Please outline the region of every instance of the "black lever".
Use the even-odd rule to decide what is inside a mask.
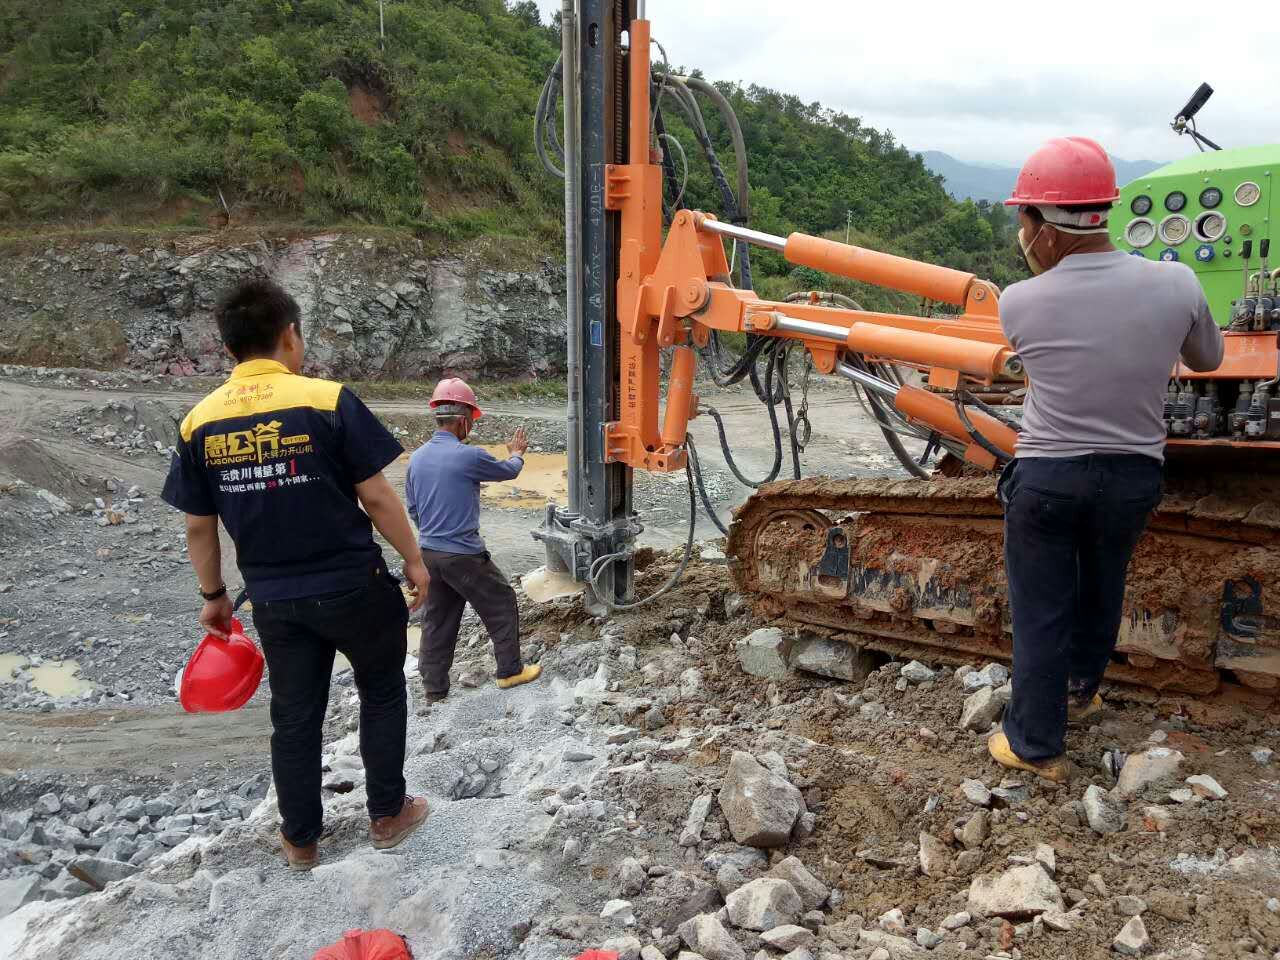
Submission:
[[[1243,259],[1247,261],[1251,257],[1252,249],[1252,239],[1247,239],[1243,241],[1241,249],[1241,255]]]
[[[1205,104],[1214,92],[1212,87],[1206,83],[1201,83],[1186,104],[1176,116],[1174,120],[1191,120]]]
[[[1265,238],[1260,241],[1260,257],[1265,260],[1269,257],[1269,248],[1270,238]]]

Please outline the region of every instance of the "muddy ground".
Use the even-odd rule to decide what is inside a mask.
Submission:
[[[717,558],[715,527],[702,517],[696,530],[706,556],[659,606],[607,619],[591,619],[574,600],[524,607],[526,657],[544,663],[545,680],[503,700],[488,681],[492,660],[483,630],[467,618],[451,700],[411,716],[410,788],[426,792],[438,812],[400,858],[373,858],[361,835],[361,792],[329,795],[333,828],[322,853],[337,872],[303,890],[278,864],[270,798],[242,823],[188,841],[106,893],[36,906],[0,924],[0,946],[16,957],[44,955],[80,960],[112,956],[303,957],[350,925],[390,924],[407,933],[419,956],[563,957],[618,937],[673,957],[672,892],[658,881],[681,870],[715,888],[718,856],[742,855],[717,804],[689,847],[677,841],[695,798],[720,791],[732,752],[778,753],[813,817],[812,830],[742,870],[747,880],[792,854],[835,894],[823,902],[812,954],[820,960],[913,954],[918,936],[966,910],[973,876],[1003,871],[1051,844],[1069,931],[1022,919],[973,916],[931,948],[939,956],[1101,958],[1136,909],[1150,938],[1146,953],[1191,959],[1280,956],[1280,836],[1280,764],[1255,759],[1257,750],[1280,749],[1280,717],[1242,713],[1200,715],[1115,702],[1107,716],[1071,737],[1077,775],[1069,787],[1005,776],[985,755],[985,735],[958,728],[967,690],[949,667],[923,683],[908,682],[898,662],[862,659],[852,678],[833,679],[791,669],[774,681],[744,674],[736,643],[758,627]],[[0,381],[0,654],[31,681],[0,676],[0,812],[21,810],[41,796],[103,788],[103,798],[239,790],[267,769],[267,684],[244,711],[220,717],[182,715],[174,702],[173,679],[199,636],[180,518],[157,498],[167,465],[165,431],[199,395],[154,384],[117,382],[102,390],[77,378],[22,375]],[[494,558],[514,578],[542,562],[532,537],[546,495],[559,495],[564,410],[556,404],[497,404],[479,424],[477,441],[496,445],[519,423],[532,434],[531,476],[485,497],[481,525]],[[814,397],[806,474],[900,476],[876,431],[847,395],[825,390]],[[1090,827],[1080,805],[1086,786],[1114,787],[1116,760],[1155,745],[1177,748],[1185,758],[1177,781],[1120,804],[1123,828],[1102,835]],[[684,541],[684,478],[642,477],[636,488],[646,546],[670,552]],[[761,408],[744,395],[716,395],[743,471],[762,476],[774,457]],[[721,517],[748,494],[719,459],[713,423],[702,417],[692,427]],[[650,878],[634,900],[636,926],[602,920],[601,909],[620,894],[619,862],[637,857]],[[349,673],[336,674],[325,742],[340,744],[354,726]],[[418,404],[371,403],[411,451],[426,429]],[[1169,792],[1192,774],[1210,774],[1227,791],[1224,799],[1177,802]],[[500,765],[475,799],[456,796],[472,765],[490,757]],[[980,815],[961,787],[970,778],[1007,792]],[[676,559],[665,552],[642,567],[639,594],[666,580]],[[946,866],[925,876],[920,866],[921,833],[945,847]],[[556,806],[596,802],[602,819],[579,823]],[[764,946],[756,934],[735,930],[739,947],[752,953]],[[266,936],[260,928],[296,906],[298,912]],[[568,762],[565,737],[590,759]],[[901,909],[904,927],[878,918]]]

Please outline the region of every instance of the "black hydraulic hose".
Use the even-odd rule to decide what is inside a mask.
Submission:
[[[796,437],[795,416],[789,388],[789,377],[790,343],[780,348],[783,354],[782,365],[782,377],[780,382],[782,386],[782,396],[787,423],[789,444],[792,463],[793,479],[801,479],[800,451]]]
[[[555,129],[555,118],[554,113],[561,85],[562,67],[561,57],[557,57],[556,62],[543,85],[535,112],[534,147],[539,160],[546,171],[553,176],[563,180],[565,174],[562,167],[557,167],[549,155],[547,149],[549,139],[553,151],[563,165],[564,160],[563,149],[559,143],[558,136]]]
[[[965,408],[963,397],[967,395],[967,391],[957,390],[954,397],[956,411],[962,423],[974,442],[987,452],[993,455],[998,463],[1003,464],[1009,462],[1012,458],[993,444],[983,435],[978,431],[971,421]]]
[[[774,443],[774,462],[768,475],[757,482],[746,477],[739,469],[731,453],[722,417],[716,409],[711,407],[704,408],[716,423],[722,454],[732,473],[742,484],[754,489],[765,483],[774,481],[781,470],[782,460],[781,434],[775,405],[766,403],[766,409],[769,416]],[[776,354],[771,350],[766,370],[766,391],[772,393]]]
[[[660,109],[655,106],[654,115],[655,130],[661,150],[663,173],[667,188],[673,199],[673,212],[684,207],[679,181],[676,175],[675,164],[666,140],[666,132],[662,114]]]
[[[720,532],[727,536],[728,530],[719,518],[715,508],[710,499],[705,487],[701,468],[693,438],[687,435],[685,442],[688,458],[693,470],[694,479],[705,510],[708,516]]]

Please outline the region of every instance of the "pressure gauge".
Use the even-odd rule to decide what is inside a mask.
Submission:
[[[1250,181],[1245,181],[1237,186],[1234,193],[1234,198],[1237,204],[1243,207],[1248,207],[1257,203],[1260,198],[1261,191],[1257,183]]]
[[[1178,191],[1173,191],[1166,196],[1164,202],[1165,209],[1170,212],[1175,213],[1180,211],[1185,207],[1187,200],[1185,193]]]
[[[1149,218],[1136,218],[1127,225],[1125,232],[1125,239],[1134,248],[1144,248],[1148,246],[1154,241],[1156,234],[1156,225]]]
[[[1223,198],[1221,190],[1215,187],[1208,187],[1200,193],[1199,200],[1201,206],[1206,209],[1213,209],[1219,206]]]
[[[1142,217],[1146,215],[1151,211],[1153,204],[1151,197],[1144,194],[1135,197],[1131,203],[1131,212],[1137,216]]]
[[[1213,243],[1222,238],[1227,228],[1227,222],[1225,216],[1219,212],[1211,211],[1199,215],[1196,219],[1194,225],[1194,233],[1198,239],[1207,243]]]
[[[1172,247],[1185,241],[1191,232],[1191,225],[1187,218],[1179,214],[1171,214],[1162,221],[1159,227],[1159,235],[1161,240]]]

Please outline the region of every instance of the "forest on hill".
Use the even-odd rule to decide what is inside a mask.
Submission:
[[[12,228],[142,224],[203,227],[220,216],[317,227],[363,224],[401,228],[450,242],[483,237],[545,241],[548,253],[560,251],[562,185],[544,173],[533,148],[534,116],[541,86],[559,51],[558,26],[541,22],[534,3],[496,0],[410,0],[386,4],[384,38],[380,36],[377,0],[7,0],[0,12],[0,221]],[[923,163],[886,133],[864,126],[858,119],[771,89],[720,84],[740,118],[750,159],[752,226],[781,234],[793,230],[843,237],[850,221],[855,242],[980,273],[1003,285],[1020,276],[1007,216],[1000,206],[955,201]],[[718,195],[690,134],[674,116],[668,126],[690,157],[685,203],[718,210]],[[771,293],[826,284],[773,258],[761,257],[757,285]],[[706,121],[732,179],[727,134],[712,109]],[[873,308],[900,300],[846,284]]]

